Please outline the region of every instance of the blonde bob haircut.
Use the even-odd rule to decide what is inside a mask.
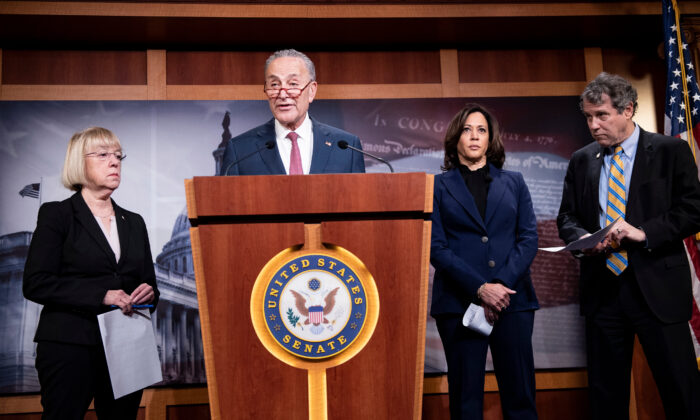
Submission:
[[[96,149],[101,147],[121,150],[121,146],[120,141],[114,133],[107,129],[100,127],[90,127],[74,134],[70,139],[66,153],[64,164],[61,176],[61,180],[64,186],[73,191],[80,191],[82,187],[88,183],[85,167],[85,154],[96,151]]]

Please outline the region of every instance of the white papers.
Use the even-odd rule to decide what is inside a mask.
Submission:
[[[118,309],[97,316],[104,347],[110,377],[115,399],[144,388],[162,380],[161,368],[156,346],[153,328],[148,309],[136,310],[131,316],[125,315]]]
[[[590,235],[570,243],[564,247],[555,247],[539,248],[540,250],[548,252],[574,251],[594,248],[598,243],[602,242],[605,237],[612,227],[616,224],[617,220],[616,221]]]
[[[493,327],[486,319],[483,307],[472,303],[470,304],[465,313],[463,319],[463,325],[466,327],[484,335],[489,336],[493,328]]]

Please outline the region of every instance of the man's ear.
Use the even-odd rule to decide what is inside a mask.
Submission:
[[[318,86],[316,81],[313,81],[308,88],[309,92],[309,103],[313,102],[314,99],[317,91],[317,86]]]
[[[634,104],[631,102],[629,102],[625,108],[624,108],[622,113],[627,119],[631,119],[633,117],[634,111]]]

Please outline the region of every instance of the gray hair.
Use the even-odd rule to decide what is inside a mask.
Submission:
[[[287,57],[292,57],[301,59],[304,63],[309,73],[311,81],[316,81],[316,76],[315,67],[313,63],[307,55],[294,49],[286,49],[277,51],[270,55],[266,61],[264,70],[267,75],[267,70],[272,61],[278,58]]]
[[[583,110],[583,104],[584,100],[595,105],[599,105],[603,103],[602,95],[605,94],[609,96],[613,107],[621,114],[628,104],[632,103],[633,107],[633,116],[636,112],[638,107],[638,97],[636,89],[624,78],[620,76],[602,72],[592,81],[586,86],[580,97],[579,105],[581,110]]]

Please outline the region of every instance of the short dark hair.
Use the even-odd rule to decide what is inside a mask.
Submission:
[[[476,112],[481,113],[487,121],[489,134],[489,145],[486,154],[487,161],[499,168],[503,167],[505,160],[505,152],[499,129],[499,125],[495,117],[484,106],[474,103],[468,103],[455,115],[449,124],[444,139],[444,164],[441,169],[445,171],[458,167],[460,163],[458,153],[458,144],[463,131],[465,122],[469,115]]]
[[[636,114],[638,106],[638,97],[636,89],[632,86],[630,82],[621,76],[602,72],[592,81],[586,86],[580,97],[579,106],[582,111],[584,100],[595,105],[599,105],[603,103],[602,95],[605,94],[609,96],[613,107],[621,114],[629,103],[633,104],[633,115]]]

